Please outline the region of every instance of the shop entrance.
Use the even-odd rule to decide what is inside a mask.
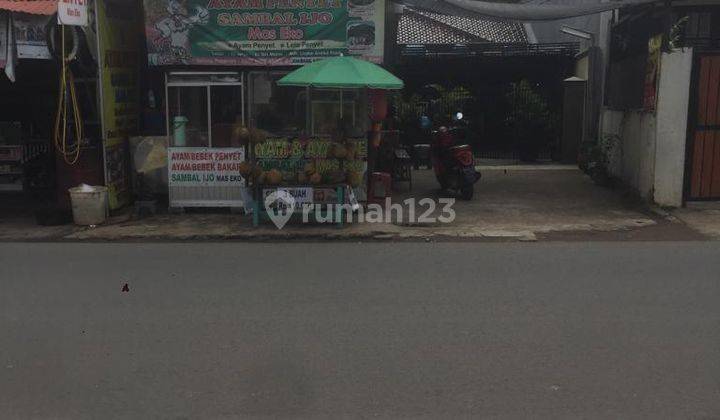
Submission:
[[[77,71],[75,81],[77,98],[84,124],[84,138],[78,160],[73,166],[69,164],[56,152],[53,140],[55,119],[58,105],[58,71],[56,62],[49,60],[22,60],[17,70],[15,83],[10,82],[4,74],[0,74],[0,145],[0,218],[35,215],[39,224],[54,224],[54,220],[67,220],[65,213],[70,207],[67,189],[82,183],[102,185],[103,179],[102,149],[96,90],[96,78],[89,74]]]

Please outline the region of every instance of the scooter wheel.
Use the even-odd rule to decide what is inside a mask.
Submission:
[[[448,182],[440,179],[438,179],[438,181],[440,185],[440,189],[443,191],[445,191],[449,189],[449,185]]]

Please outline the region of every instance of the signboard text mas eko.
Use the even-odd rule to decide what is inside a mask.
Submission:
[[[87,6],[88,0],[58,0],[58,23],[63,25],[76,26],[88,26],[88,13]]]

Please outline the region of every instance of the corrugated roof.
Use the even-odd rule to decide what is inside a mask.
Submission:
[[[57,0],[0,0],[0,10],[7,10],[15,12],[43,15],[51,15],[57,12]]]
[[[418,14],[404,13],[401,17],[399,24],[397,35],[397,43],[401,45],[414,44],[460,44],[472,42],[476,38],[460,31],[433,23],[426,18]]]
[[[405,8],[399,22],[397,43],[402,45],[415,44],[459,44],[475,42],[510,43],[528,43],[528,38],[524,26],[520,23],[504,21],[499,21],[447,15]]]
[[[551,21],[595,14],[629,6],[659,2],[661,0],[615,0],[611,1],[593,0],[534,0],[530,2],[519,4],[515,2],[510,3],[506,1],[434,0],[400,0],[402,4],[413,8],[427,10],[438,13],[469,17],[526,21]]]

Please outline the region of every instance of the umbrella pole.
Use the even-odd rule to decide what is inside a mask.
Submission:
[[[306,129],[308,138],[312,136],[313,132],[311,113],[311,108],[312,104],[310,96],[311,92],[310,86],[306,86]]]

